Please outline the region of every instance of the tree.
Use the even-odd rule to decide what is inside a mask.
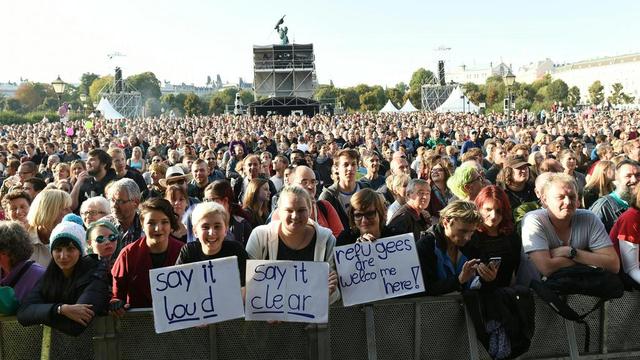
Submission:
[[[114,77],[110,75],[96,79],[92,82],[89,88],[89,95],[92,102],[99,102],[100,91],[107,85],[114,82]]]
[[[199,97],[194,93],[189,93],[186,97],[185,101],[184,102],[184,108],[186,116],[200,115],[202,111],[202,104]]]
[[[131,76],[126,79],[127,84],[131,86],[141,93],[143,99],[154,98],[152,97],[158,98],[161,96],[160,85],[160,81],[158,80],[153,72],[143,72],[145,73],[136,74]]]
[[[351,87],[342,90],[340,95],[339,100],[345,110],[357,111],[360,107],[360,102],[359,95],[353,87]]]
[[[568,91],[567,102],[568,106],[573,107],[575,107],[580,101],[580,89],[576,86],[572,86]]]
[[[420,91],[422,85],[429,84],[436,84],[437,80],[432,72],[423,68],[419,68],[419,69],[415,71],[412,75],[409,85],[411,91],[413,92]]]
[[[21,104],[24,111],[28,112],[36,110],[36,108],[42,104],[44,100],[47,96],[55,96],[52,90],[49,90],[50,85],[38,83],[27,82],[20,85],[16,91],[14,98],[18,100]]]
[[[403,82],[399,82],[401,83],[396,84],[395,88],[399,91],[404,95],[409,89],[408,85]]]
[[[6,98],[3,105],[3,110],[5,111],[9,111],[19,113],[23,112],[22,104],[15,98]]]
[[[395,88],[390,88],[386,90],[385,94],[388,99],[397,107],[402,106],[403,100],[403,95],[404,95],[399,89]]]
[[[339,96],[339,89],[338,89],[331,85],[319,85],[316,89],[315,94],[314,92],[313,98],[319,101],[325,100],[333,100],[338,98]]]
[[[566,101],[568,94],[568,85],[564,81],[560,79],[556,79],[550,83],[547,87],[547,91],[548,99],[552,101]]]
[[[157,117],[161,115],[161,108],[162,110],[161,102],[156,98],[150,98],[146,100],[145,105],[145,111],[144,111],[146,116]]]
[[[469,100],[475,104],[479,104],[486,101],[485,96],[482,91],[481,86],[476,84],[468,82],[462,86],[463,93],[469,98]]]
[[[600,105],[604,100],[604,87],[601,83],[600,81],[595,81],[589,88],[588,90],[590,98],[591,103],[595,105]]]
[[[88,72],[82,74],[80,81],[79,89],[78,89],[80,93],[87,94],[88,96],[89,92],[89,89],[91,85],[96,79],[100,78],[100,76],[94,73],[88,73]]]
[[[365,111],[373,111],[377,110],[378,100],[375,92],[373,91],[369,91],[359,96],[359,99],[361,106],[360,110]]]
[[[207,75],[206,86],[208,87],[212,84],[212,80],[210,75]]]
[[[628,95],[623,92],[623,85],[620,83],[614,83],[612,86],[612,93],[608,99],[611,104],[615,105],[622,104],[626,104],[630,103],[634,101],[634,97]]]

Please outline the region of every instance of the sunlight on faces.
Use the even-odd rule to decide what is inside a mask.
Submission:
[[[293,194],[287,193],[281,197],[278,209],[280,218],[282,222],[282,229],[290,234],[296,231],[302,231],[308,222],[310,210],[310,204],[304,197]]]
[[[338,160],[338,172],[340,180],[347,180],[350,182],[355,180],[356,175],[358,168],[358,163],[356,159],[353,159],[347,156],[341,156]]]
[[[372,205],[367,208],[363,209],[355,209],[354,207],[353,213],[354,221],[361,235],[366,233],[375,234],[379,232],[381,219],[380,219],[376,210],[375,206]]]
[[[565,220],[571,218],[576,209],[578,198],[575,189],[572,185],[565,183],[561,183],[559,182],[549,187],[543,195],[544,201],[550,215],[559,220]]]
[[[479,209],[481,215],[485,226],[490,229],[494,229],[498,227],[503,219],[502,212],[500,206],[496,201],[492,199],[486,200]]]
[[[471,237],[477,228],[477,224],[473,223],[467,223],[457,219],[449,219],[443,218],[442,223],[444,230],[445,236],[454,244],[459,247],[464,246],[471,238]]]
[[[194,226],[194,233],[201,245],[203,253],[210,256],[219,253],[222,247],[222,242],[223,242],[227,232],[227,225],[225,224],[224,217],[219,213],[211,213],[202,217]]]
[[[7,215],[9,220],[16,221],[23,223],[27,223],[26,217],[29,211],[30,206],[27,200],[23,198],[19,198],[8,201],[9,203]]]
[[[156,210],[151,210],[144,214],[142,222],[143,230],[147,237],[147,241],[149,245],[159,245],[168,242],[169,236],[172,230],[170,220],[163,212]]]
[[[408,195],[407,204],[411,207],[417,210],[424,210],[428,207],[430,200],[431,190],[429,185],[416,185],[412,193]]]
[[[90,245],[92,249],[95,254],[102,258],[107,258],[111,256],[114,252],[116,248],[117,241],[109,241],[109,237],[114,234],[111,230],[106,227],[102,226],[98,226],[93,230],[91,231],[90,238]],[[101,236],[104,240],[101,244],[96,239]]]

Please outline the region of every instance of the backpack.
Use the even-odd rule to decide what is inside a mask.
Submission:
[[[591,313],[598,309],[608,300],[622,297],[624,293],[624,286],[619,276],[598,267],[580,264],[560,269],[547,277],[544,281],[532,280],[530,286],[542,300],[548,304],[554,311],[564,318],[585,325],[585,352],[589,352],[590,334],[590,327],[584,319]],[[587,312],[579,314],[568,305],[565,298],[559,296],[579,294],[600,298],[598,302]]]
[[[511,359],[528,352],[535,329],[535,303],[531,289],[518,285],[511,287],[504,287],[488,290],[469,290],[463,292],[463,300],[466,308],[472,320],[477,337],[491,356],[495,359]]]

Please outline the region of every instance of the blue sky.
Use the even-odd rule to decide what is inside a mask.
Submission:
[[[224,80],[234,82],[241,76],[248,81],[252,80],[252,45],[276,43],[278,38],[272,27],[284,13],[290,40],[300,43],[314,43],[317,73],[320,83],[332,81],[338,86],[350,86],[362,83],[392,86],[401,81],[408,82],[413,71],[420,67],[435,69],[437,58],[447,59],[447,66],[482,64],[503,61],[517,66],[549,57],[556,62],[568,62],[640,51],[637,38],[640,33],[640,2],[636,1],[440,1],[309,1],[127,0],[94,1],[86,0],[3,0],[0,4],[3,34],[0,56],[0,82],[17,81],[21,77],[49,83],[59,74],[66,82],[78,82],[82,72],[110,73],[116,65],[122,66],[125,76],[144,71],[153,71],[159,79],[203,85],[208,75],[220,74]],[[110,62],[106,55],[117,51],[126,55]],[[444,54],[433,50],[442,45],[452,49]]]

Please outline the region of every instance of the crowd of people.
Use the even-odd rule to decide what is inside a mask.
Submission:
[[[220,116],[117,121],[95,120],[89,125],[79,122],[4,125],[0,130],[0,170],[4,175],[0,192],[4,221],[0,225],[0,256],[1,284],[10,289],[15,301],[2,312],[16,313],[21,324],[46,324],[78,335],[94,316],[109,312],[119,316],[130,308],[152,306],[148,269],[237,255],[243,288],[246,259],[326,261],[331,270],[327,283],[331,303],[339,304],[340,297],[333,255],[333,247],[408,233],[413,233],[428,296],[470,289],[487,289],[523,284],[577,263],[597,266],[622,276],[629,288],[639,288],[640,198],[636,190],[640,174],[640,112],[616,111],[551,115],[542,121],[520,114],[511,122],[494,115],[414,113],[398,114],[358,113],[337,116],[289,117]]]

